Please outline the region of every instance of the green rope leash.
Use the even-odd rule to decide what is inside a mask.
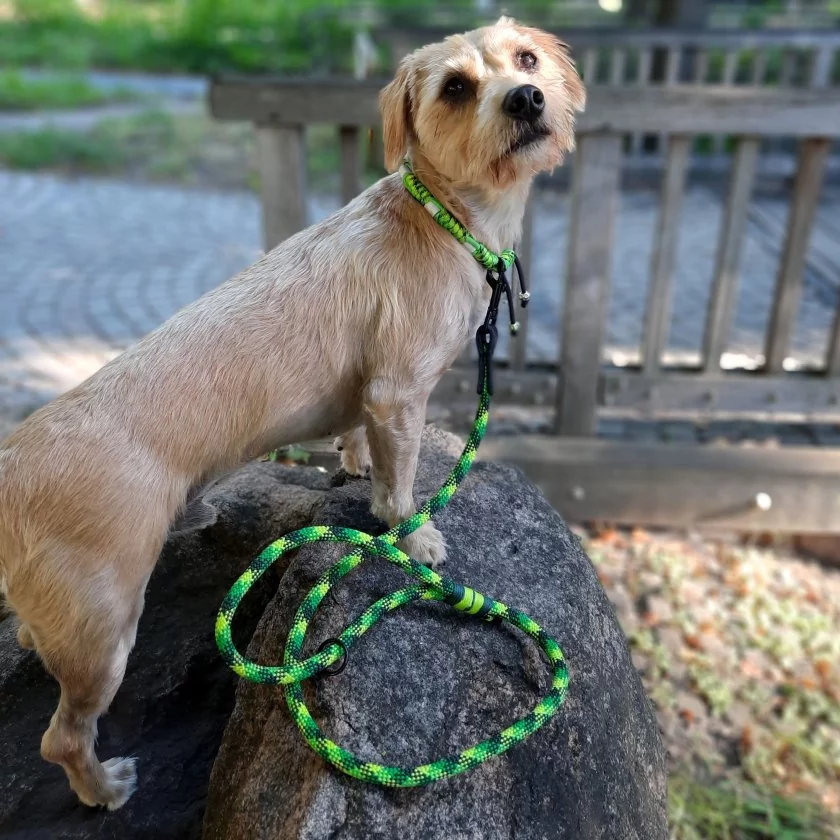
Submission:
[[[477,337],[480,361],[479,402],[475,420],[463,452],[442,487],[413,515],[378,538],[354,529],[331,526],[313,526],[297,530],[271,543],[248,567],[224,598],[215,626],[216,641],[223,658],[236,674],[255,683],[282,685],[292,717],[310,747],[339,770],[358,779],[390,787],[414,787],[458,775],[507,750],[541,728],[561,707],[570,681],[561,647],[529,616],[422,566],[394,545],[428,521],[449,502],[469,472],[487,428],[491,393],[490,360],[495,339],[495,320],[501,291],[509,288],[503,272],[516,261],[513,250],[496,255],[472,237],[427,191],[405,164],[403,178],[410,193],[426,207],[433,203],[435,220],[469,248],[487,271],[494,289],[486,320]],[[455,755],[412,768],[392,767],[361,760],[325,736],[305,705],[301,683],[319,673],[336,673],[344,667],[348,650],[387,613],[411,602],[439,600],[462,612],[487,620],[504,620],[533,638],[544,653],[553,669],[552,687],[531,712],[494,736]],[[327,570],[309,592],[295,614],[287,641],[282,666],[261,665],[245,658],[233,644],[231,629],[234,613],[251,587],[277,559],[290,551],[318,541],[346,543],[357,547]],[[312,656],[301,658],[309,623],[329,590],[367,558],[375,555],[393,563],[419,582],[379,598],[335,639],[330,639]]]

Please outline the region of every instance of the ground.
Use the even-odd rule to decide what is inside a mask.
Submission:
[[[832,569],[803,558],[782,543],[772,548],[731,540],[713,540],[673,533],[623,532],[608,528],[579,532],[629,640],[635,664],[656,707],[674,773],[690,766],[698,776],[713,778],[728,774],[752,780],[765,788],[775,788],[792,797],[810,795],[832,816],[834,831],[840,831],[840,569]]]

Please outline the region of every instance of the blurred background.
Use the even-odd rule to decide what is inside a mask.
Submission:
[[[364,113],[401,56],[416,46],[508,13],[568,40],[597,115],[617,109],[616,88],[643,106],[692,124],[675,142],[664,123],[651,132],[625,115],[614,161],[604,144],[588,171],[574,155],[566,168],[540,180],[529,208],[524,249],[536,302],[519,344],[501,346],[503,386],[490,431],[511,458],[535,440],[558,475],[532,474],[579,534],[612,601],[658,716],[669,753],[672,836],[683,840],[840,837],[840,548],[836,538],[840,424],[834,380],[840,370],[840,153],[824,114],[840,114],[840,0],[447,0],[0,0],[0,436],[51,397],[77,383],[184,305],[248,265],[279,238],[327,214],[383,173],[378,125],[360,118],[340,129],[330,114],[312,114],[280,82],[347,85]],[[604,269],[593,281],[570,257],[570,217],[587,212],[580,199],[588,190],[603,193]],[[467,364],[432,401],[429,418],[460,432],[471,423],[473,373]],[[604,307],[578,336],[563,319],[564,302],[590,284]],[[279,91],[277,112],[268,114],[227,82],[243,74]],[[711,533],[695,513],[709,498],[739,499],[748,501]],[[589,376],[596,391],[588,415],[563,403],[563,383]],[[719,479],[698,481],[692,453],[722,452],[728,465]],[[562,459],[564,436],[602,447],[587,468]],[[579,337],[593,351],[578,372],[566,356]],[[732,102],[765,128],[739,129]],[[284,457],[308,461],[318,448],[303,442]]]

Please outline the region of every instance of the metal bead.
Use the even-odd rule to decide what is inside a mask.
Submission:
[[[519,322],[514,322],[510,324],[510,332],[512,335],[516,335],[518,333],[520,326]]]
[[[530,292],[527,291],[519,293],[519,299],[521,303],[525,303],[529,301],[531,296],[530,297]]]

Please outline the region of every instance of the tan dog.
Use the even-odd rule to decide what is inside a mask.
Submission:
[[[134,759],[116,758],[100,764],[94,750],[96,723],[120,686],[143,606],[145,587],[174,520],[191,529],[213,522],[213,510],[190,490],[272,447],[338,433],[345,468],[362,474],[372,462],[373,512],[392,526],[415,512],[412,490],[427,400],[435,384],[470,339],[485,311],[489,291],[482,268],[405,190],[398,175],[389,175],[324,222],[291,237],[246,271],[199,299],[80,385],[26,419],[0,450],[0,583],[21,622],[19,643],[34,647],[61,686],[61,700],[40,746],[44,759],[62,765],[81,802],[118,809],[135,789]],[[387,168],[393,172],[407,155],[420,179],[481,241],[496,252],[517,242],[530,181],[538,172],[553,168],[573,146],[573,113],[584,106],[584,90],[563,45],[549,35],[502,18],[497,24],[423,48],[405,59],[381,96]],[[423,563],[443,562],[446,547],[440,533],[429,523],[404,541],[404,549]]]

